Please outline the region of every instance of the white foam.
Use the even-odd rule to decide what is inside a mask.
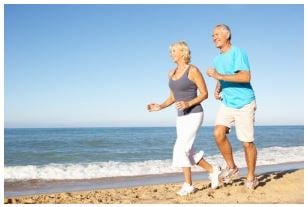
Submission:
[[[40,166],[35,166],[31,165],[25,166],[6,166],[4,169],[4,177],[6,181],[11,180],[47,179],[45,180],[56,179],[89,179],[105,177],[130,176],[168,173],[181,172],[181,168],[175,168],[171,167],[172,160],[151,160],[140,162],[133,162],[129,163],[108,161],[110,162],[91,163],[69,164],[51,164]],[[258,156],[257,165],[268,165],[292,162],[297,162],[304,161],[304,149],[303,145],[298,147],[274,147],[259,149],[258,152]],[[234,159],[239,168],[246,167],[244,152],[243,151],[234,152]],[[209,163],[214,164],[224,165],[224,161],[221,155],[207,156],[205,158]],[[193,167],[192,171],[201,171],[200,167]]]
[[[304,161],[304,148],[303,146],[299,146],[297,147],[273,147],[258,149],[257,162],[257,166],[265,165],[269,165],[285,163],[294,162],[300,162]],[[239,168],[246,167],[246,165],[245,156],[243,151],[238,151],[233,153],[235,162]],[[220,155],[216,155],[214,156],[208,157],[208,161],[211,163],[216,163],[222,166],[226,166],[222,156]]]

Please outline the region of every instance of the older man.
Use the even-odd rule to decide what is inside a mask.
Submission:
[[[255,171],[257,155],[257,151],[254,142],[254,121],[256,106],[255,96],[254,91],[250,83],[250,68],[247,55],[243,50],[231,44],[231,30],[227,25],[222,24],[215,26],[212,36],[216,48],[220,49],[220,54],[215,57],[213,62],[214,68],[208,68],[207,75],[217,80],[217,83],[214,95],[216,99],[221,100],[221,104],[216,119],[214,133],[217,145],[227,164],[227,168],[222,172],[221,177],[224,183],[230,183],[238,175],[239,171],[234,161],[232,150],[232,147],[227,137],[227,136],[233,123],[235,126],[237,137],[243,144],[248,171],[246,185],[249,189],[255,189],[258,184],[258,181],[255,175]]]

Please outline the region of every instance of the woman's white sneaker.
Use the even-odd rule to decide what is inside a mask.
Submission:
[[[213,167],[213,172],[211,173],[209,173],[209,178],[211,182],[211,188],[214,189],[218,188],[219,186],[219,177],[221,173],[221,167],[219,166],[213,166],[212,169]]]
[[[181,196],[185,196],[189,194],[191,194],[195,192],[196,192],[196,188],[192,185],[187,184],[189,183],[185,183],[181,186],[183,187],[176,193]]]

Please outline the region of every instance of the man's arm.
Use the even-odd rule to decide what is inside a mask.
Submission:
[[[249,83],[251,79],[250,71],[245,71],[239,70],[236,74],[228,75],[224,75],[219,73],[213,68],[209,68],[207,71],[207,75],[210,77],[215,78],[213,79],[220,80],[229,82],[244,83]]]

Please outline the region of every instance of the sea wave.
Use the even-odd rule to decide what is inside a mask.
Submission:
[[[52,180],[73,179],[89,179],[107,177],[130,176],[171,173],[181,172],[181,168],[175,168],[171,167],[172,160],[168,159],[169,160],[149,160],[141,162],[116,162],[112,161],[106,162],[80,163],[58,164],[52,164],[37,166],[33,165],[21,166],[5,166],[4,171],[4,177],[5,181],[29,180],[34,179]],[[304,161],[304,146],[298,146],[296,147],[273,147],[258,149],[258,153],[257,166],[264,165],[269,165],[293,162],[299,162]],[[244,152],[242,151],[234,152],[234,158],[238,167],[246,167]],[[222,156],[220,154],[216,155],[210,156],[205,156],[205,158],[209,163],[224,166],[224,161]],[[191,171],[203,171],[200,168],[195,166]]]

